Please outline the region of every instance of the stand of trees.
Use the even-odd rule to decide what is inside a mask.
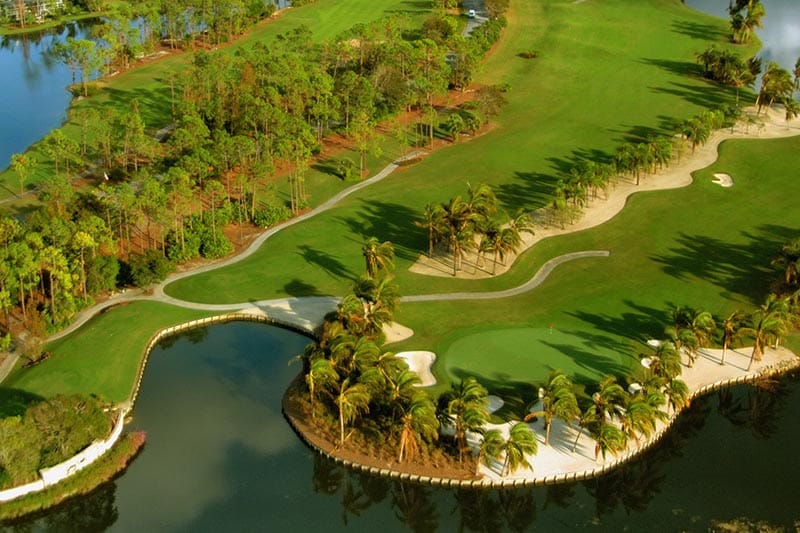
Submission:
[[[106,438],[111,430],[111,422],[103,409],[105,405],[95,397],[67,396],[58,395],[46,400],[32,403],[20,414],[0,419],[0,488],[6,488],[30,482],[38,478],[38,470],[53,466],[71,457],[85,448],[95,440]]]
[[[317,45],[304,27],[282,35],[269,46],[258,44],[231,54],[198,50],[186,70],[164,81],[171,97],[174,125],[161,143],[149,133],[140,102],[133,99],[125,111],[76,109],[70,120],[80,128],[75,140],[55,130],[44,141],[45,152],[52,162],[52,172],[37,188],[45,207],[21,219],[3,218],[0,233],[0,334],[8,335],[15,317],[33,334],[24,349],[32,360],[41,354],[38,339],[67,323],[78,309],[91,303],[91,295],[132,284],[143,286],[162,280],[178,261],[226,256],[234,247],[222,229],[229,224],[271,226],[305,209],[311,194],[304,176],[324,135],[340,132],[370,150],[369,131],[381,120],[406,109],[431,107],[434,98],[454,86],[453,71],[464,77],[466,64],[449,65],[444,56],[457,46],[473,59],[488,47],[485,33],[479,41],[452,34],[431,38],[443,15],[434,13],[422,32],[397,17],[358,26],[330,41]],[[91,41],[95,56],[76,39],[57,47],[57,55],[73,67],[76,79],[85,82],[101,54],[106,65],[123,66],[147,43],[126,38],[124,17],[147,14],[145,30],[136,34],[140,40],[174,31],[158,27],[156,19],[171,27],[166,11],[173,5],[143,3],[134,11],[112,12],[103,28],[103,39],[115,52],[110,56]],[[210,19],[237,7],[226,4],[192,10],[194,18],[181,17],[197,27],[241,28],[239,24],[219,25]],[[15,154],[11,159],[22,193],[32,172],[43,170],[43,163],[25,154]],[[103,178],[98,186],[77,191],[70,180],[84,168]],[[498,97],[484,95],[474,114],[487,121]],[[276,190],[276,168],[289,166],[287,198]],[[216,39],[206,31],[198,39]],[[180,4],[179,14],[193,6]]]

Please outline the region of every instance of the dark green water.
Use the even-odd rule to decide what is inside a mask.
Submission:
[[[133,427],[145,429],[149,437],[144,451],[121,478],[91,496],[71,502],[45,515],[7,528],[11,531],[390,531],[707,531],[714,521],[741,517],[787,527],[800,520],[795,480],[800,479],[800,463],[796,458],[800,427],[800,385],[789,380],[770,393],[740,386],[722,399],[716,394],[696,403],[658,448],[625,468],[597,480],[578,484],[512,491],[457,491],[406,485],[351,472],[319,458],[300,443],[280,414],[281,395],[300,367],[286,363],[308,340],[289,331],[252,323],[234,323],[195,331],[153,351],[134,413]]]

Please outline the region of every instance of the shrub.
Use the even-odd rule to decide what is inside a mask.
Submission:
[[[162,281],[168,274],[174,270],[174,264],[158,250],[149,250],[143,254],[131,254],[129,260],[130,272],[133,283],[141,288]]]
[[[291,217],[291,212],[284,205],[270,205],[256,210],[253,217],[253,223],[257,226],[266,228],[277,224]]]

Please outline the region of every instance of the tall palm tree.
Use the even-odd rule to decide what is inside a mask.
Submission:
[[[722,330],[722,346],[723,350],[721,358],[721,365],[725,365],[725,359],[727,351],[741,336],[742,332],[742,328],[746,321],[747,317],[745,313],[740,310],[736,310],[729,315],[719,323]]]
[[[637,446],[640,446],[639,436],[642,435],[648,438],[655,430],[655,416],[653,408],[644,396],[640,394],[630,396],[625,408],[620,415],[620,429],[628,438],[632,437],[636,440]]]
[[[393,245],[389,240],[382,243],[375,237],[369,237],[362,247],[362,253],[365,258],[366,266],[366,274],[372,278],[376,277],[378,270],[381,269],[388,271],[394,266],[394,249]]]
[[[594,409],[597,419],[600,424],[605,424],[609,419],[617,418],[624,408],[627,401],[628,394],[616,380],[615,376],[608,376],[599,382],[599,390],[592,395],[592,399],[593,405],[589,408]]]
[[[752,313],[750,326],[746,328],[744,332],[752,336],[754,341],[754,346],[747,369],[749,372],[754,361],[760,361],[765,347],[773,338],[776,342],[783,335],[788,324],[788,304],[786,300],[779,298],[774,294],[770,294],[764,303]]]
[[[667,382],[664,387],[664,392],[668,400],[668,407],[672,408],[673,412],[688,405],[689,403],[689,389],[685,382],[676,378]]]
[[[425,440],[430,442],[436,439],[438,435],[439,421],[436,416],[436,407],[427,393],[418,390],[412,397],[409,404],[401,418],[401,432],[399,441],[398,462],[402,462],[406,459],[413,459]]]
[[[572,390],[573,385],[570,379],[561,371],[554,371],[550,376],[545,386],[539,389],[539,397],[542,403],[542,409],[526,415],[525,421],[539,417],[544,417],[546,433],[545,438],[545,445],[549,445],[549,438],[553,420],[558,417],[568,424],[580,414],[576,396]]]
[[[423,213],[423,217],[421,221],[415,221],[414,224],[418,227],[425,228],[428,233],[428,239],[429,245],[428,252],[428,256],[432,258],[434,245],[439,241],[441,234],[441,229],[443,221],[443,210],[441,204],[426,204]]]
[[[343,445],[345,438],[345,428],[356,420],[363,414],[369,412],[369,404],[371,397],[368,387],[364,384],[351,382],[350,378],[346,378],[339,387],[338,393],[335,399],[339,414],[340,436],[339,446]]]
[[[488,393],[473,377],[469,377],[454,385],[445,398],[447,402],[446,410],[454,425],[455,439],[459,455],[459,462],[463,461],[463,455],[467,445],[466,436],[467,431],[479,431],[488,419],[488,411],[486,401]]]

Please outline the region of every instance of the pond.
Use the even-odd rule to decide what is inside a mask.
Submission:
[[[762,48],[759,54],[765,61],[774,61],[790,71],[794,68],[795,63],[800,56],[800,7],[797,0],[761,0],[766,12],[762,29],[757,29],[757,33],[762,42]],[[729,0],[685,0],[686,5],[704,12],[728,19],[728,12]]]
[[[3,74],[2,97],[0,101],[0,168],[8,167],[11,154],[24,152],[29,146],[42,138],[51,130],[60,126],[66,118],[66,112],[71,100],[71,93],[66,89],[72,81],[70,69],[54,60],[46,53],[55,42],[65,40],[69,36],[77,39],[85,38],[89,23],[71,23],[59,29],[47,32],[27,34],[15,37],[0,37],[0,70]]]
[[[460,491],[409,485],[352,472],[319,457],[301,443],[281,415],[280,400],[287,385],[301,368],[289,362],[309,340],[292,332],[254,323],[232,323],[195,330],[153,350],[133,416],[133,427],[147,430],[147,446],[123,476],[90,496],[75,500],[34,519],[7,526],[9,531],[49,530],[68,531],[383,531],[522,531],[536,528],[545,531],[708,531],[712,523],[740,518],[788,527],[800,519],[795,487],[800,471],[795,445],[800,437],[800,385],[796,380],[773,384],[775,391],[741,387],[697,401],[663,442],[640,460],[599,479],[582,483],[509,491]]]

